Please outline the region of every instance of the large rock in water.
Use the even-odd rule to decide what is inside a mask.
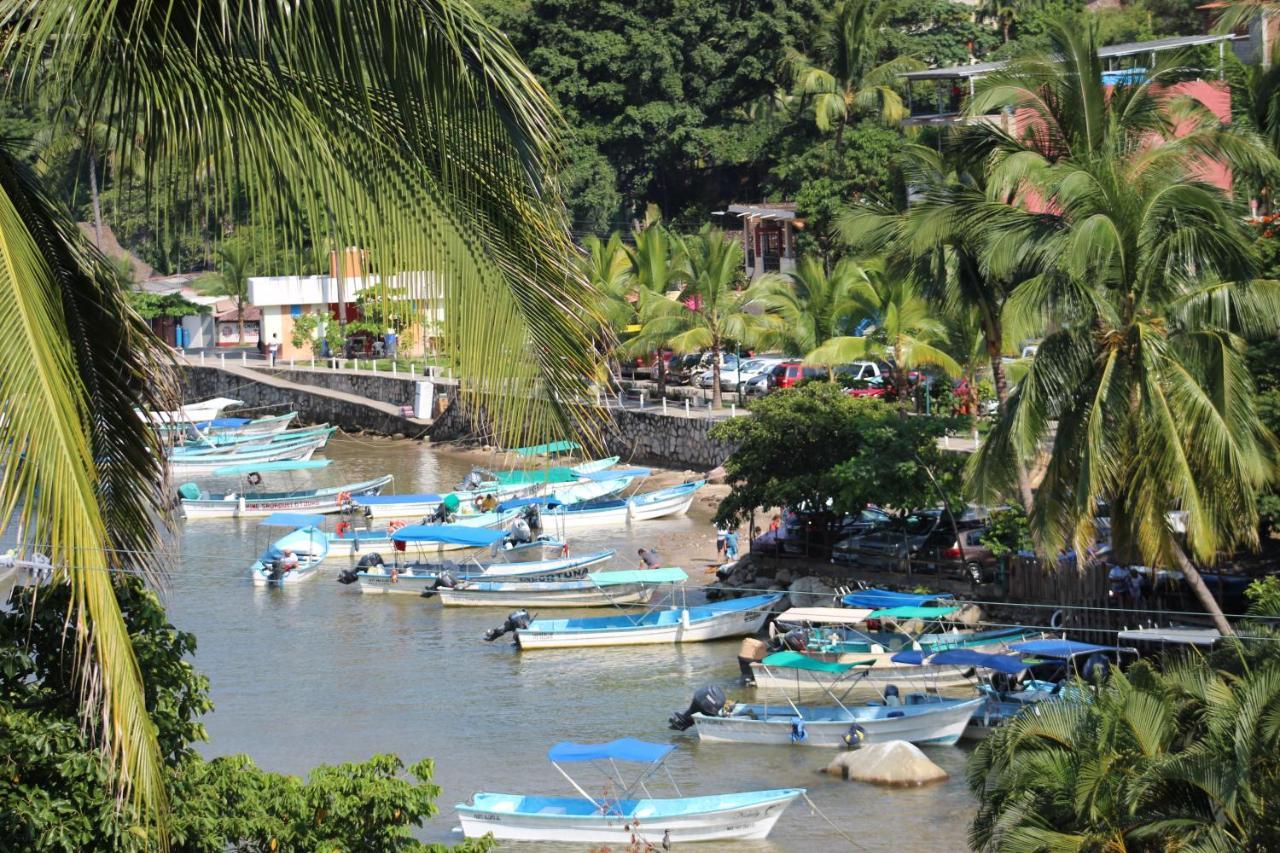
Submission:
[[[839,776],[852,781],[862,781],[875,784],[901,786],[917,786],[945,780],[950,777],[947,772],[935,764],[916,746],[906,741],[892,741],[884,743],[867,745],[857,749],[841,753],[825,769],[826,773]]]

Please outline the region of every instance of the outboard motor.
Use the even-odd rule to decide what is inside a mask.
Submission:
[[[538,531],[542,531],[541,512],[539,506],[535,504],[526,506],[523,512],[523,519],[531,530]]]
[[[445,570],[438,575],[433,586],[434,589],[444,588],[447,589],[452,589],[456,587],[457,581],[450,571]]]
[[[371,553],[362,556],[358,561],[353,568],[342,571],[337,578],[338,582],[344,584],[350,584],[358,581],[358,573],[385,564],[379,553]]]
[[[431,524],[446,524],[454,521],[454,516],[443,502],[436,506],[436,509],[428,516],[424,519],[424,523]]]
[[[788,631],[779,638],[779,643],[782,650],[795,651],[805,651],[807,647],[807,639],[806,632],[802,629],[797,628]]]
[[[284,576],[285,572],[279,558],[271,561],[268,570],[267,576],[269,580],[279,582]]]
[[[526,609],[519,609],[511,613],[501,627],[487,630],[483,636],[484,640],[491,642],[504,635],[528,627],[531,622],[532,618]]]
[[[530,526],[524,518],[521,517],[514,520],[508,530],[507,541],[510,545],[518,545],[531,542],[533,538]]]
[[[842,740],[846,748],[851,749],[858,749],[864,741],[866,736],[865,730],[858,723],[853,723],[847,731],[842,736]]]
[[[1082,668],[1081,674],[1086,682],[1093,684],[1100,684],[1107,679],[1110,669],[1110,662],[1102,653],[1094,653],[1087,658]]]
[[[726,697],[722,688],[717,684],[711,684],[698,689],[694,694],[687,710],[674,712],[669,719],[669,728],[678,731],[685,731],[694,725],[693,714],[700,713],[706,716],[719,716],[726,704]]]
[[[484,476],[486,472],[482,469],[474,468],[465,476],[459,487],[459,491],[473,491],[479,488],[484,482]]]

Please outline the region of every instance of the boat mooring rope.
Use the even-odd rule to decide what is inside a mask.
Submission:
[[[822,818],[834,831],[851,844],[855,849],[864,850],[866,849],[845,832],[822,811],[806,793],[801,794],[810,807],[812,811]]]

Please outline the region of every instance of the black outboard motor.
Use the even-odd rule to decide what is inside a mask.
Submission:
[[[436,509],[423,521],[428,524],[446,524],[451,522],[454,518],[453,514],[449,510],[443,502],[436,506]]]
[[[779,637],[779,643],[782,650],[795,651],[805,651],[807,647],[807,639],[806,632],[802,629],[797,628],[789,631]]]
[[[519,609],[511,613],[501,627],[487,630],[483,636],[485,640],[491,642],[504,635],[528,627],[531,622],[532,618],[526,609]]]
[[[362,556],[353,568],[342,571],[337,578],[338,582],[344,584],[348,585],[357,581],[359,572],[384,564],[382,557],[377,553],[372,553]]]
[[[533,541],[533,536],[529,523],[522,517],[515,519],[509,527],[506,542],[513,546],[528,543]]]
[[[541,511],[538,505],[535,504],[526,506],[522,514],[524,520],[531,530],[541,532],[542,528]]]
[[[693,714],[701,713],[707,716],[719,716],[726,704],[726,697],[722,688],[717,684],[711,684],[698,689],[694,694],[690,705],[687,710],[674,712],[669,719],[669,728],[678,731],[685,731],[694,725]]]
[[[268,574],[268,580],[279,582],[283,578],[285,573],[280,559],[273,559],[270,564]]]
[[[457,581],[450,571],[444,570],[438,575],[433,586],[434,589],[444,588],[447,589],[452,589],[456,587]]]

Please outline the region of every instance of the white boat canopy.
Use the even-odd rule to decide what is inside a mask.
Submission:
[[[778,615],[777,621],[792,624],[798,623],[819,624],[852,625],[863,623],[873,611],[869,609],[859,608],[811,607],[793,607]]]

